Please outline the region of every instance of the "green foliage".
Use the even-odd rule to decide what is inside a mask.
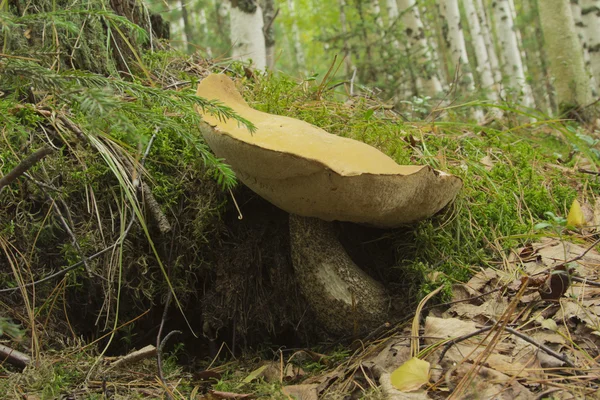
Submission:
[[[19,325],[15,324],[10,320],[4,317],[0,317],[0,337],[6,335],[14,339],[20,339],[24,334],[24,332]]]
[[[546,167],[557,162],[555,153],[581,152],[579,148],[556,135],[548,135],[542,132],[531,135],[531,127],[508,129],[501,127],[481,127],[459,122],[440,122],[436,123],[406,122],[374,101],[364,98],[355,98],[352,103],[344,105],[335,101],[336,94],[330,92],[322,99],[317,98],[321,84],[318,80],[298,83],[285,77],[271,77],[253,82],[244,82],[248,90],[246,95],[255,107],[268,112],[295,117],[310,122],[335,134],[360,140],[379,148],[401,164],[427,164],[460,176],[464,182],[464,186],[455,203],[440,215],[412,226],[397,234],[398,253],[403,260],[397,272],[418,287],[434,270],[446,275],[446,282],[467,280],[474,269],[491,263],[535,233],[534,225],[545,220],[548,212],[565,217],[572,200],[576,197],[578,183],[571,180],[557,169]],[[556,133],[563,129],[551,122],[548,127]],[[483,159],[487,156],[494,162],[492,166],[486,165]],[[592,179],[585,184],[595,188],[599,184]]]

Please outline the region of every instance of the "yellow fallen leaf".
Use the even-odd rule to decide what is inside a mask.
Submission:
[[[249,374],[244,378],[242,382],[245,383],[250,383],[254,380],[261,376],[262,373],[266,370],[269,365],[270,364],[266,364],[256,369]]]
[[[392,372],[390,379],[393,386],[400,391],[407,392],[417,390],[429,381],[429,374],[430,364],[426,361],[413,357]]]
[[[585,223],[585,218],[580,204],[576,198],[572,203],[567,219],[567,226],[576,227],[582,227]]]

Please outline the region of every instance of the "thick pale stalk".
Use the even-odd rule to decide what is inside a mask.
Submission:
[[[417,62],[415,66],[417,71],[417,87],[421,95],[435,96],[440,94],[443,90],[435,65],[433,61],[432,50],[428,43],[424,32],[423,23],[421,19],[419,9],[415,3],[415,0],[399,0],[398,4],[403,13],[402,16],[402,21],[411,51],[411,54],[416,55]],[[395,12],[398,13],[398,8]]]
[[[487,50],[481,27],[479,21],[473,0],[463,0],[463,2],[470,30],[477,63],[477,68],[481,82],[482,87],[486,90],[487,99],[495,102],[498,98],[496,93],[494,79],[492,73]]]
[[[600,0],[581,0],[581,5],[582,19],[584,27],[585,36],[587,40],[588,50],[590,58],[593,75],[597,84],[600,84]]]
[[[290,214],[290,236],[292,260],[298,284],[302,292],[322,326],[329,332],[342,335],[367,332],[381,325],[386,319],[389,301],[383,286],[360,269],[351,259],[336,237],[331,223],[315,218],[302,217]]]
[[[556,91],[557,101],[561,113],[586,105],[591,101],[591,93],[589,79],[584,67],[583,54],[580,49],[571,11],[569,0],[545,0],[540,4],[539,12],[542,28],[550,61],[550,72],[554,79],[554,86]]]
[[[232,47],[232,59],[247,62],[251,60],[253,68],[260,70],[264,70],[266,66],[266,53],[265,42],[263,32],[263,15],[260,6],[248,0],[232,2],[230,13],[230,28]]]
[[[502,68],[508,83],[509,88],[517,92],[522,104],[527,107],[534,107],[534,102],[531,89],[526,82],[525,74],[514,26],[512,14],[508,0],[496,0],[492,4],[494,18],[496,25],[496,31],[502,55]]]

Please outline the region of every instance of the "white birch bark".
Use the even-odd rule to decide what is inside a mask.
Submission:
[[[581,0],[581,9],[585,35],[587,42],[591,65],[591,69],[594,77],[597,84],[600,84],[600,0]]]
[[[528,70],[527,63],[527,54],[524,49],[522,39],[521,33],[515,22],[517,18],[516,8],[513,0],[507,0],[509,8],[511,12],[513,23],[513,30],[517,39],[518,49],[519,47],[523,66],[524,73],[527,77]]]
[[[263,0],[259,2],[263,12],[263,20],[264,24],[263,33],[265,42],[266,62],[267,69],[273,71],[275,66],[275,46],[276,42],[275,37],[274,26],[276,14],[274,0]]]
[[[521,103],[527,107],[534,107],[534,102],[531,90],[526,80],[517,37],[515,33],[512,15],[508,0],[496,0],[492,5],[494,18],[496,25],[496,31],[501,50],[502,58],[502,67],[504,74],[507,79],[510,89],[520,92]]]
[[[475,0],[476,11],[477,13],[480,26],[484,40],[487,52],[491,70],[497,87],[497,91],[501,92],[502,75],[498,58],[492,37],[489,19],[483,4],[483,0]]]
[[[457,0],[446,0],[441,3],[441,15],[446,21],[448,28],[445,39],[448,45],[452,62],[460,71],[462,77],[459,81],[460,85],[470,92],[474,92],[475,88],[474,81],[469,62],[460,19],[460,14]]]
[[[396,0],[386,0],[386,6],[388,13],[389,22],[388,25],[391,26],[396,23],[399,16],[398,4],[397,4]]]
[[[230,27],[232,47],[232,59],[247,62],[252,60],[252,67],[258,70],[264,70],[266,67],[266,51],[263,30],[263,15],[259,5],[254,4],[253,11],[248,12],[240,8],[239,0],[237,6],[232,5],[230,12]]]
[[[486,97],[492,101],[496,101],[498,98],[495,88],[495,84],[490,65],[489,59],[485,42],[473,0],[463,0],[463,6],[464,6],[471,35],[477,63],[477,68],[481,82],[482,87],[486,90]]]
[[[350,48],[347,39],[347,26],[345,9],[346,9],[346,0],[339,0],[340,12],[340,22],[341,30],[344,40],[343,38],[345,73],[346,77],[350,78],[354,71],[350,52]]]
[[[203,34],[203,39],[206,40],[209,36],[206,15],[204,8],[201,8],[199,12],[199,24],[201,25]],[[205,49],[208,58],[212,58],[212,50],[210,46],[206,46]]]
[[[180,17],[179,15],[176,32],[177,31],[181,36],[182,46],[183,50],[188,48],[189,41],[186,34],[185,23],[182,6],[183,2],[184,1],[180,0],[178,6],[179,4]]]
[[[183,0],[179,0],[180,14],[180,19],[179,23],[181,28],[181,32],[184,44],[184,46],[186,49],[191,38],[188,37],[187,33],[187,29],[185,17],[185,5]]]
[[[444,0],[441,6],[441,15],[446,21],[448,28],[446,40],[450,51],[452,62],[456,65],[459,70],[459,85],[463,87],[466,92],[475,93],[475,86],[472,72],[470,67],[463,33],[461,25],[459,8],[457,0]],[[474,111],[474,117],[479,121],[483,120],[483,113],[479,108]]]
[[[375,18],[375,22],[380,29],[381,36],[385,36],[384,22],[383,22],[379,0],[371,0],[371,5]]]
[[[292,40],[294,44],[294,48],[296,60],[298,67],[301,71],[305,72],[305,57],[300,38],[300,33],[298,28],[297,19],[295,8],[294,0],[287,0],[290,17],[292,20]]]
[[[432,54],[432,50],[427,41],[424,31],[424,26],[420,16],[419,9],[415,3],[415,0],[399,0],[398,5],[403,12],[402,21],[411,51],[411,55],[416,55],[417,82],[416,83],[418,91],[422,94],[434,97],[442,92],[443,88],[438,76]],[[396,9],[396,19],[398,15],[398,9]]]
[[[591,100],[591,90],[588,76],[584,69],[583,55],[580,49],[571,11],[568,0],[545,0],[539,3],[539,12],[541,24],[550,61],[550,71],[554,79],[554,85],[560,113],[566,112],[578,107],[587,105]]]
[[[585,30],[585,25],[582,18],[582,12],[579,0],[570,0],[570,6],[572,13],[576,32],[582,49],[584,62],[586,71],[590,76],[590,83],[594,92],[597,92],[598,87],[596,79],[592,72],[591,60],[588,48],[588,43]]]

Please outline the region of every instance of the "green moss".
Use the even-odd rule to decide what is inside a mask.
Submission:
[[[335,134],[360,140],[378,148],[392,157],[400,164],[427,164],[460,176],[464,181],[464,188],[454,204],[448,210],[429,220],[407,227],[408,233],[398,234],[398,241],[408,237],[409,242],[399,244],[399,253],[411,255],[404,259],[398,272],[417,284],[430,271],[443,271],[450,281],[463,281],[469,278],[473,269],[499,259],[504,251],[524,243],[536,223],[545,220],[544,213],[549,211],[557,215],[566,215],[565,205],[569,205],[577,195],[577,182],[557,169],[546,167],[557,162],[556,153],[567,154],[575,148],[557,134],[533,133],[531,126],[509,129],[482,127],[459,122],[427,123],[405,121],[384,108],[378,102],[363,98],[356,98],[344,104],[336,101],[336,93],[326,91],[315,81],[297,83],[285,77],[269,77],[255,82],[242,80],[244,95],[255,108],[276,114],[292,116],[317,125]],[[493,163],[492,167],[483,162],[486,155]],[[547,128],[560,129],[550,123]]]

